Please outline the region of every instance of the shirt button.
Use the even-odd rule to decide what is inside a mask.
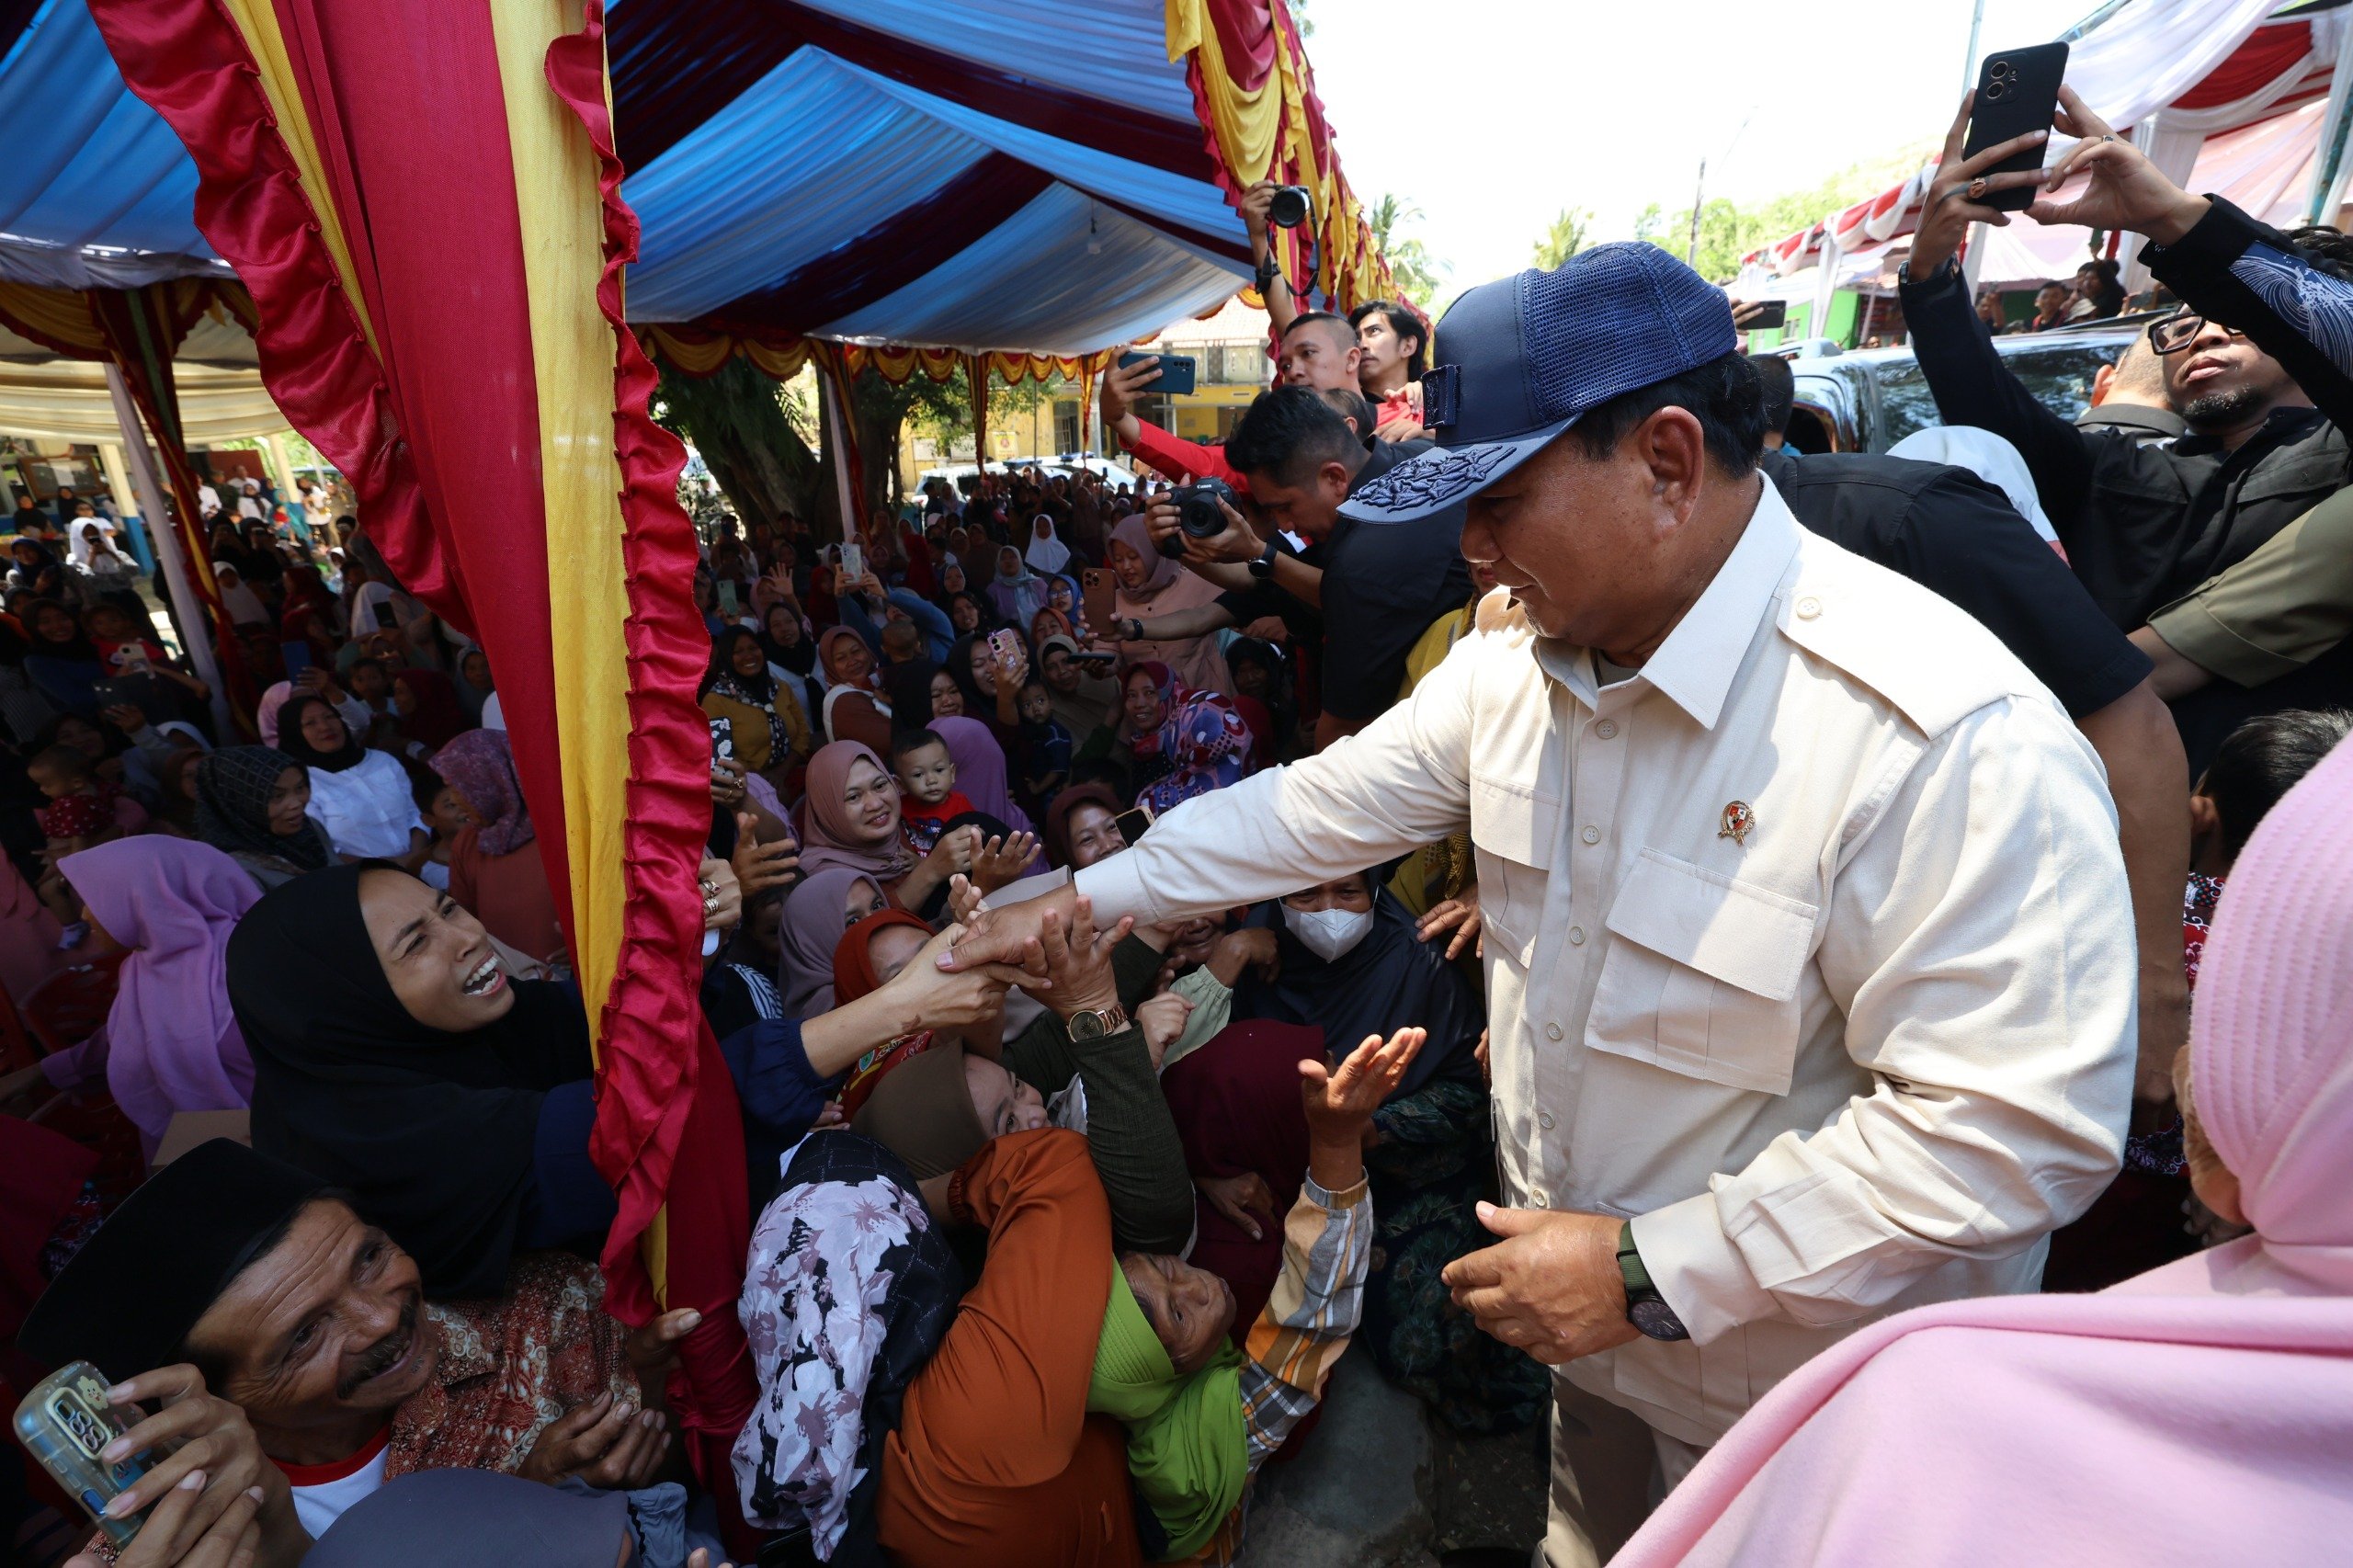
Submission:
[[[1808,619],[1815,619],[1822,613],[1823,607],[1821,602],[1817,597],[1807,596],[1796,600],[1795,612],[1799,618]]]
[[[1540,1113],[1538,1119],[1540,1128],[1547,1131],[1552,1130],[1555,1125],[1555,1119],[1549,1113]]]
[[[1549,1197],[1540,1191],[1533,1195],[1530,1200],[1533,1206],[1541,1209],[1549,1207]]]
[[[1597,844],[1601,836],[1600,831],[1597,826],[1588,825],[1582,830],[1581,835],[1583,842],[1589,846]]]
[[[1600,738],[1607,739],[1614,737],[1618,728],[1613,721],[1604,719],[1596,725],[1596,733]]]
[[[1557,1022],[1547,1024],[1545,1031],[1548,1038],[1552,1040],[1557,1041],[1563,1039],[1563,1030]]]
[[[1568,932],[1568,939],[1572,945],[1583,945],[1586,939],[1586,935],[1581,926],[1573,926]]]

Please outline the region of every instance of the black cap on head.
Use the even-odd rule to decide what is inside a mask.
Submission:
[[[19,1348],[51,1369],[81,1358],[112,1380],[123,1380],[169,1363],[194,1324],[296,1211],[324,1188],[315,1177],[226,1138],[202,1143],[153,1175],[93,1233],[36,1301],[18,1335]]]

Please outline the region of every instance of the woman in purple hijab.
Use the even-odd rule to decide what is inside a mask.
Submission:
[[[224,948],[239,919],[260,897],[253,879],[230,857],[208,844],[156,835],[108,843],[63,858],[58,867],[95,926],[130,951],[120,969],[118,992],[105,1026],[88,1043],[44,1060],[53,1084],[67,1071],[90,1079],[102,1068],[113,1098],[138,1127],[151,1157],[175,1114],[183,1111],[233,1109],[248,1105],[255,1078],[251,1059],[230,1006],[224,978]]]
[[[1006,754],[985,723],[968,716],[934,717],[928,727],[944,741],[956,766],[956,789],[969,799],[977,811],[1001,822],[1011,831],[1037,834],[1035,825],[1010,794]],[[1041,847],[1024,874],[1033,874],[1047,869]]]

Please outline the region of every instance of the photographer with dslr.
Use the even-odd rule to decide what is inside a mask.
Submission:
[[[1468,569],[1460,551],[1462,509],[1454,506],[1407,525],[1365,529],[1341,517],[1339,508],[1352,493],[1413,455],[1408,449],[1387,442],[1366,443],[1323,393],[1287,385],[1263,394],[1250,406],[1226,446],[1227,460],[1245,477],[1258,528],[1254,530],[1233,498],[1199,484],[1155,503],[1147,522],[1164,553],[1180,548],[1188,567],[1233,590],[1216,604],[1189,613],[1192,617],[1231,616],[1236,624],[1273,608],[1249,590],[1264,584],[1322,613],[1322,713],[1316,726],[1317,749],[1364,726],[1396,701],[1407,655],[1423,631],[1470,596]],[[1118,629],[1131,640],[1173,634],[1173,628],[1156,622]],[[1304,551],[1290,553],[1279,537],[1287,532],[1308,541]],[[1225,527],[1210,535],[1212,505]]]

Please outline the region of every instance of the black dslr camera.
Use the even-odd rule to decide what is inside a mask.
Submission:
[[[1233,506],[1236,493],[1223,481],[1211,477],[1172,490],[1170,498],[1178,509],[1179,532],[1158,540],[1159,552],[1171,559],[1181,559],[1186,555],[1186,539],[1208,540],[1222,536],[1230,525],[1220,505]]]
[[[1308,188],[1302,186],[1285,186],[1277,187],[1271,199],[1267,220],[1270,225],[1287,228],[1296,227],[1309,221],[1313,213],[1313,206]]]

